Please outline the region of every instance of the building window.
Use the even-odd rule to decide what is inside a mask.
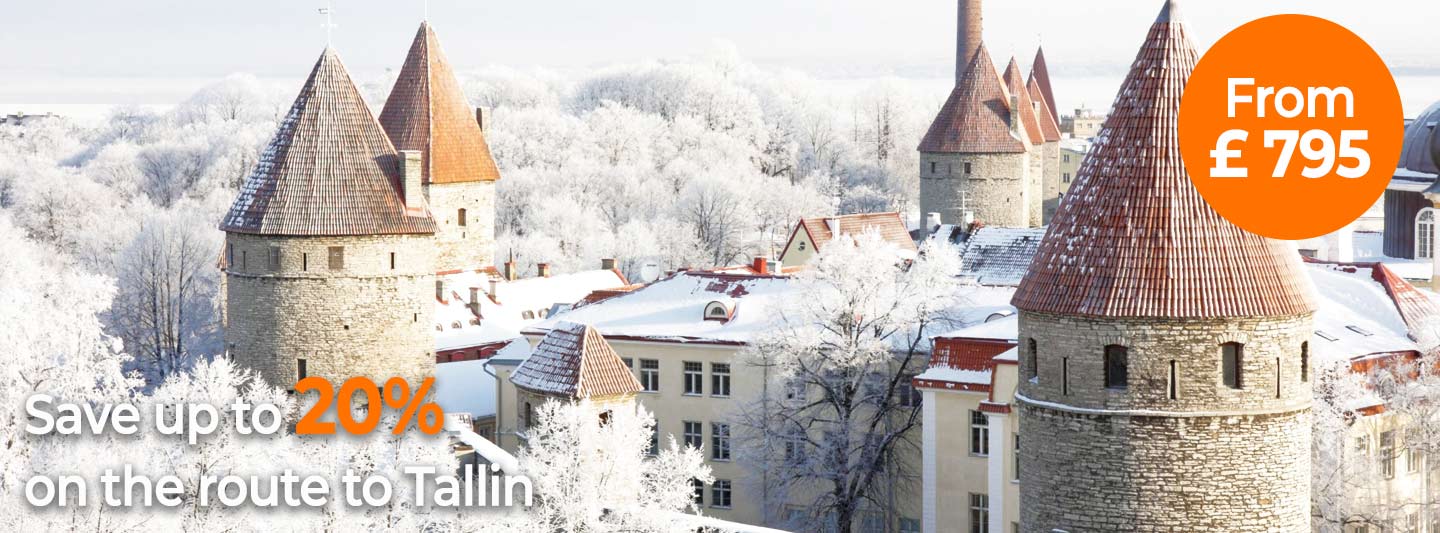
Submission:
[[[793,465],[801,463],[805,455],[806,445],[804,431],[800,429],[792,429],[784,442],[784,459],[786,464]]]
[[[989,452],[989,430],[987,416],[983,413],[976,410],[970,410],[970,453],[974,455],[987,456]]]
[[[1301,379],[1302,382],[1309,382],[1310,357],[1308,341],[1304,341],[1301,345],[1300,369]]]
[[[699,362],[683,362],[683,373],[684,395],[699,395],[703,394],[703,364]]]
[[[281,268],[281,248],[271,246],[268,251],[268,266],[271,271],[279,271]]]
[[[1420,439],[1421,436],[1417,430],[1412,429],[1407,432],[1408,437],[1406,459],[1407,472],[1412,474],[1420,472],[1421,464],[1424,457]]]
[[[1067,163],[1071,163],[1071,158],[1070,154],[1063,154],[1063,162]]]
[[[1104,348],[1104,382],[1106,388],[1115,389],[1124,389],[1128,383],[1128,350],[1125,346],[1109,345]]]
[[[788,402],[804,402],[806,398],[807,382],[797,378],[792,378],[785,384],[784,391],[784,399]]]
[[[302,253],[302,271],[308,271],[308,253]]]
[[[699,449],[703,446],[703,427],[700,422],[686,421],[683,424],[683,440],[686,445],[694,448]]]
[[[622,358],[622,361],[627,368],[629,368],[633,369],[634,365],[633,362],[634,362],[632,358]]]
[[[524,419],[525,429],[533,427],[534,423],[534,410],[533,405],[529,402],[525,402]]]
[[[989,531],[988,498],[987,494],[979,494],[971,493],[969,496],[969,510],[970,526],[969,531],[972,533],[986,533]]]
[[[1356,438],[1355,445],[1355,452],[1359,455],[1368,457],[1370,453],[1369,439],[1367,435],[1361,435]]]
[[[1027,339],[1028,376],[1033,380],[1038,380],[1038,350],[1037,341],[1033,338]]]
[[[1415,224],[1415,255],[1417,259],[1432,259],[1434,255],[1435,221],[1435,210],[1431,208],[1426,208],[1421,210],[1417,216]]]
[[[716,479],[712,485],[712,507],[730,509],[732,505],[732,486],[730,480]]]
[[[1070,183],[1071,181],[1071,174],[1067,172],[1068,173],[1063,173],[1063,177],[1062,178],[1064,183]]]
[[[1178,362],[1175,360],[1169,360],[1169,367],[1168,392],[1168,397],[1170,400],[1174,400],[1178,399],[1178,392],[1179,388],[1178,377]]]
[[[396,257],[396,252],[390,252],[389,257],[390,269],[392,270],[396,269],[397,262]]]
[[[703,482],[697,479],[692,480],[693,494],[693,501],[696,506],[704,506],[704,486]]]
[[[658,360],[650,359],[640,359],[640,381],[644,392],[660,392],[660,380]]]
[[[297,380],[305,379],[308,375],[307,360],[302,358],[297,360]]]
[[[729,423],[712,423],[712,459],[719,461],[729,461],[731,458],[730,441],[731,436]]]
[[[248,251],[242,249],[241,257],[240,271],[248,271]]]
[[[234,247],[233,243],[227,243],[226,248],[226,261],[227,265],[234,265]]]
[[[1393,478],[1395,473],[1395,446],[1394,431],[1385,431],[1380,434],[1380,440],[1379,449],[1382,475],[1387,479]]]
[[[345,266],[345,262],[344,247],[340,246],[332,246],[328,248],[328,262],[330,270],[343,270]]]
[[[711,363],[712,381],[712,387],[711,392],[712,396],[721,397],[729,397],[731,393],[731,382],[730,365],[727,363]]]
[[[899,523],[899,533],[921,533],[920,521],[918,519],[908,518],[900,518]]]
[[[652,429],[652,433],[648,455],[652,456],[658,456],[660,445],[660,428],[657,420]]]
[[[922,391],[913,385],[913,380],[915,376],[912,374],[906,374],[897,385],[897,391],[899,398],[899,404],[903,407],[914,408],[918,408],[922,406],[923,396]]]
[[[1069,395],[1068,379],[1069,375],[1068,370],[1068,357],[1064,357],[1062,360],[1062,374],[1061,379],[1062,383],[1062,395]]]
[[[467,226],[467,210],[464,208],[459,208],[457,214],[457,225],[461,227]]]
[[[938,163],[933,161],[931,162],[930,163],[930,173],[933,175],[937,173],[938,173]]]
[[[1224,385],[1232,389],[1241,389],[1243,385],[1243,347],[1240,343],[1230,343],[1222,344],[1222,377]]]
[[[972,172],[972,165],[970,162],[967,162],[963,163],[963,170],[966,175],[970,175]]]
[[[1013,453],[1014,457],[1013,461],[1014,465],[1013,479],[1018,482],[1020,478],[1021,455],[1020,450],[1020,438],[1018,433],[1012,436],[1014,443]]]

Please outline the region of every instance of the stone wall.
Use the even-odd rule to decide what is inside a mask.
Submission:
[[[227,349],[238,364],[258,371],[269,383],[288,388],[298,379],[298,360],[305,359],[307,374],[341,380],[358,374],[381,380],[396,375],[412,379],[433,375],[434,364],[433,317],[435,286],[433,236],[427,235],[332,237],[271,237],[227,233],[226,330]],[[330,247],[344,247],[343,268],[330,269]],[[271,264],[271,249],[279,250],[279,268]]]
[[[1041,145],[1039,153],[1043,161],[1043,191],[1042,223],[1048,224],[1058,208],[1061,189],[1061,156],[1059,142],[1051,142]]]
[[[976,219],[992,226],[1013,227],[1031,227],[1030,168],[1029,153],[975,154],[922,153],[920,159],[920,193],[921,213],[939,212],[945,223],[962,223],[962,198],[967,198],[970,210],[974,212]],[[971,166],[969,175],[964,172],[966,162]]]
[[[1073,531],[1306,531],[1309,523],[1310,384],[1301,378],[1301,354],[1314,328],[1309,317],[1221,319],[1097,319],[1022,312],[1020,316],[1021,380],[1017,401],[1021,414],[1021,530],[1028,532]],[[1125,388],[1104,387],[1103,347],[1114,344],[1127,347],[1128,377]],[[1242,343],[1242,389],[1229,388],[1221,377],[1221,343]],[[1170,393],[1172,360],[1176,364],[1175,398]],[[1036,340],[1033,358],[1028,346],[1030,338]]]
[[[443,272],[480,269],[494,264],[495,230],[495,182],[468,182],[464,183],[430,184],[425,187],[430,209],[437,223],[438,230],[435,237],[437,254],[436,271]],[[466,210],[465,225],[460,225],[459,212],[462,208]]]

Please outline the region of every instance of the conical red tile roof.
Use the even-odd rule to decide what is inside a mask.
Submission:
[[[436,225],[430,216],[408,216],[404,205],[398,154],[368,108],[333,49],[326,49],[251,175],[246,180],[221,226],[222,231],[253,234],[310,236],[433,233]]]
[[[1039,101],[1043,100],[1050,114],[1058,119],[1059,115],[1056,104],[1047,64],[1042,48],[1037,48],[1037,52],[1033,62],[1028,84],[1038,85],[1039,90],[1044,98],[1035,98]]]
[[[985,46],[981,44],[965,75],[952,92],[920,144],[919,151],[930,153],[1017,153],[1026,151],[1025,142],[1011,134],[1009,124],[1010,115],[1008,97],[1003,83]]]
[[[1206,318],[1301,315],[1314,311],[1308,281],[1301,270],[1299,255],[1283,243],[1248,233],[1217,215],[1193,187],[1184,168],[1177,139],[1177,117],[1183,88],[1198,58],[1184,24],[1172,19],[1172,0],[1151,29],[1091,153],[1059,209],[1012,303],[1025,311],[1104,317]]]
[[[1017,96],[1019,100],[1019,107],[1022,124],[1031,145],[1041,145],[1045,140],[1037,114],[1037,107],[1031,98],[1016,60],[1012,57],[1003,76],[1007,89],[1008,94]]]
[[[523,389],[544,394],[576,398],[616,396],[636,393],[643,389],[623,360],[593,326],[571,322],[560,322],[542,339],[529,356],[510,377],[513,384]]]
[[[1045,142],[1057,142],[1061,140],[1061,133],[1057,119],[1050,111],[1049,107],[1043,102],[1043,91],[1033,76],[1026,87],[1032,102],[1036,103],[1035,108],[1041,132]]]
[[[442,51],[435,33],[428,23],[421,23],[404,65],[380,115],[380,121],[396,148],[402,150],[417,150],[422,152],[423,179],[428,183],[454,183],[498,180],[500,175],[475,115]]]

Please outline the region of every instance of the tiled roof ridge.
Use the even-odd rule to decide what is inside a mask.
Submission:
[[[1022,153],[1026,151],[1025,142],[1013,135],[1010,129],[1009,95],[1004,82],[996,68],[986,46],[982,42],[965,75],[953,90],[932,123],[918,148],[920,152],[935,153]]]
[[[458,80],[445,55],[432,26],[428,22],[422,22],[380,116],[380,121],[398,149],[422,150],[425,183],[456,183],[499,180],[500,175],[481,128]]]
[[[1301,270],[1298,254],[1283,243],[1246,232],[1216,214],[1189,182],[1177,143],[1177,118],[1181,94],[1199,56],[1183,24],[1169,22],[1177,12],[1168,1],[1159,22],[1152,26],[1117,97],[1114,108],[1053,221],[1012,303],[1025,311],[1098,317],[1206,318],[1308,315],[1314,310],[1309,284]]]
[[[1003,76],[1009,95],[1018,100],[1018,110],[1012,110],[1012,113],[1019,112],[1021,117],[1021,124],[1031,145],[1038,145],[1046,142],[1038,114],[1038,107],[1032,99],[1023,79],[1017,60],[1012,56]]]
[[[222,231],[265,235],[324,236],[434,233],[435,223],[421,206],[405,206],[399,155],[364,101],[334,49],[328,46],[318,59],[306,81],[251,174],[246,179],[220,227]]]

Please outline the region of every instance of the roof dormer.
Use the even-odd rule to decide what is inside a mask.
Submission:
[[[704,309],[703,319],[707,321],[713,321],[726,322],[730,321],[733,317],[735,309],[735,305],[733,301],[722,301],[718,300],[709,302]]]

